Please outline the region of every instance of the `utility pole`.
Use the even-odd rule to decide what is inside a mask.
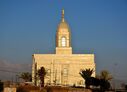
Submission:
[[[117,63],[115,63],[114,66],[114,92],[116,92],[116,69]]]

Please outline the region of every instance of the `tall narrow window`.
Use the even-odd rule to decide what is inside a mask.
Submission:
[[[63,76],[66,77],[68,76],[68,70],[69,69],[65,68],[63,70]]]
[[[62,43],[62,47],[65,47],[66,45],[66,38],[64,37],[62,37],[61,42]]]

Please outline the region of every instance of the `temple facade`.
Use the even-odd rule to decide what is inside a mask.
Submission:
[[[36,74],[37,74],[37,70],[41,68],[43,66],[45,68],[46,72],[45,81],[45,85],[59,85],[70,86],[74,85],[79,86],[84,86],[84,79],[80,76],[79,72],[83,69],[89,69],[87,68],[94,69],[94,73],[92,75],[94,78],[95,74],[95,69],[94,54],[73,54],[72,50],[71,41],[71,32],[68,24],[65,20],[64,15],[64,10],[62,10],[62,15],[60,23],[58,25],[56,35],[56,49],[54,54],[33,54],[32,57],[33,62],[32,69],[32,81],[35,85],[39,85],[39,81]]]

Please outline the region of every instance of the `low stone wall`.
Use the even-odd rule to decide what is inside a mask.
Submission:
[[[16,88],[14,87],[5,87],[3,92],[16,92]]]
[[[41,92],[38,90],[31,90],[33,91],[29,91],[32,92]]]
[[[74,88],[72,90],[72,88],[67,91],[69,92],[93,92],[91,90],[87,89]]]
[[[40,91],[39,87],[31,87],[33,86],[29,87],[27,84],[26,86],[22,86],[18,87],[17,91],[19,92],[93,92],[89,89],[81,88],[77,88],[65,87],[61,87],[53,86],[42,88],[42,90]],[[6,92],[8,92],[7,90]],[[12,92],[13,92],[13,91],[12,90]],[[14,90],[14,92],[15,92],[15,91]]]
[[[91,90],[83,88],[73,88],[61,87],[50,87],[46,88],[47,90],[47,92],[93,92]]]

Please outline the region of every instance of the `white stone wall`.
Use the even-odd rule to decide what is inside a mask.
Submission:
[[[83,69],[90,68],[95,70],[94,55],[95,54],[77,54],[65,55],[49,54],[35,54],[33,55],[34,59],[34,63],[38,64],[37,65],[37,70],[41,68],[40,67],[44,66],[47,72],[48,72],[45,78],[45,84],[52,84],[69,85],[74,85],[74,84],[78,86],[83,85],[84,85],[84,80],[79,74],[80,70]],[[34,74],[32,74],[33,76],[34,77],[35,74],[36,73],[32,72]],[[33,71],[35,67],[33,63]],[[92,76],[95,76],[95,72],[94,72]],[[34,82],[34,78],[33,77],[33,83]]]

